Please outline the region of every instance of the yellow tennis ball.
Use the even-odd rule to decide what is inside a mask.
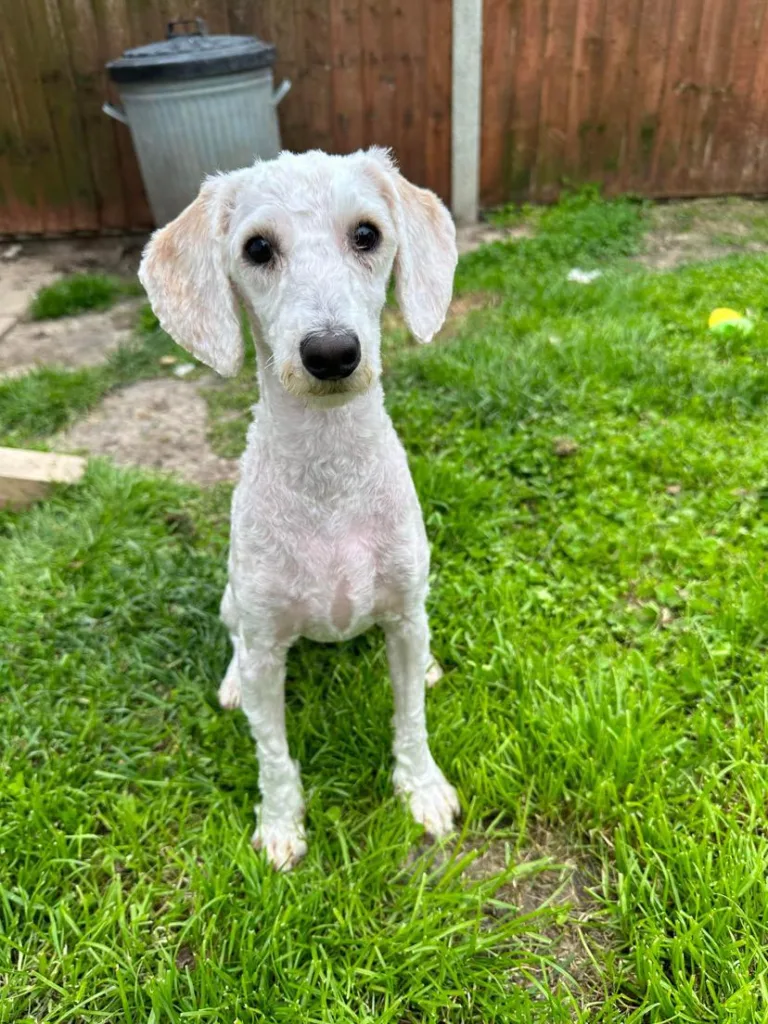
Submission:
[[[735,323],[742,319],[742,315],[735,310],[725,307],[721,307],[713,310],[709,318],[708,325],[711,329],[725,322]]]
[[[725,338],[740,337],[745,338],[749,336],[755,328],[751,320],[734,310],[726,307],[721,307],[714,310],[710,315],[708,323],[710,331],[714,334]]]

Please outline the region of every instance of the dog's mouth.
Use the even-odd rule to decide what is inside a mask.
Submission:
[[[280,382],[287,392],[298,397],[315,400],[322,404],[340,404],[345,400],[368,392],[377,379],[377,374],[369,364],[361,365],[348,377],[338,380],[322,381],[312,376],[302,368],[290,363],[284,363],[279,375]]]

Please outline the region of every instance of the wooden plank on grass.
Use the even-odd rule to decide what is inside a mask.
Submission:
[[[59,454],[0,447],[0,508],[19,509],[45,497],[54,484],[77,484],[84,475],[87,463],[84,458]]]

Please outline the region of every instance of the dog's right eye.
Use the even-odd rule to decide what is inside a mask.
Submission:
[[[251,262],[258,265],[263,265],[269,263],[273,256],[273,249],[271,243],[265,238],[261,236],[256,236],[251,238],[245,243],[244,252],[247,259]]]
[[[362,252],[369,252],[373,250],[377,247],[380,237],[380,232],[376,226],[368,222],[361,222],[354,230],[352,234],[353,243],[356,249]]]

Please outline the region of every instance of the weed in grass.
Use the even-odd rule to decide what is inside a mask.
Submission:
[[[41,289],[35,297],[28,313],[33,320],[51,319],[74,315],[83,312],[108,308],[122,296],[134,296],[143,294],[143,290],[137,281],[123,279],[103,274],[77,273],[65,277]]]

